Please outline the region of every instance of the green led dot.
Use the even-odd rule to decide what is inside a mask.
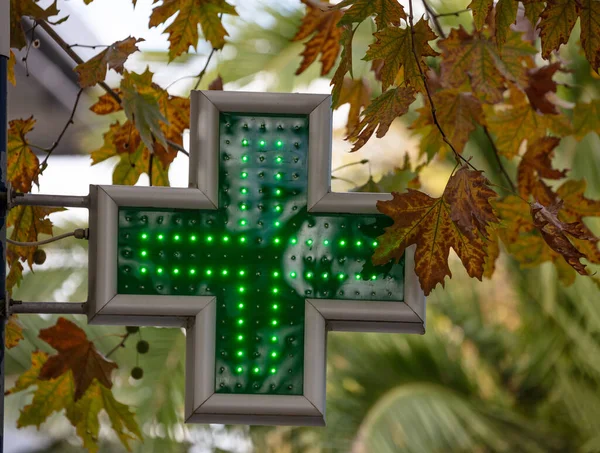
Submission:
[[[376,280],[377,279],[377,275],[372,275],[371,278],[371,280]]]
[[[293,238],[290,240],[291,244],[295,244],[297,243],[297,239],[295,238]]]
[[[163,268],[159,268],[161,267],[157,268],[157,274],[162,274],[163,272]]]
[[[210,243],[211,241],[212,243],[214,239],[213,237],[209,235],[209,236],[206,237],[206,241]]]
[[[140,254],[141,254],[142,257],[146,257],[148,253],[146,250],[142,250]]]
[[[238,335],[237,338],[238,341],[243,341],[244,337],[243,335]]]
[[[179,241],[181,239],[180,234],[179,236],[178,234],[174,236],[174,240],[177,241]]]
[[[274,238],[274,242],[275,244],[279,244],[281,242],[280,239],[281,238]]]
[[[238,350],[236,354],[238,357],[242,357],[243,355],[243,351],[239,350],[239,352]]]
[[[277,271],[275,271],[272,273],[273,277],[277,277],[275,278],[279,277],[280,273]]]
[[[240,225],[243,226],[247,225],[247,220],[245,219],[241,219],[239,222]]]
[[[279,306],[278,304],[273,304],[272,307],[273,310],[278,310]]]
[[[243,368],[240,366],[239,365],[236,369],[237,374],[238,373],[242,373],[243,372]]]
[[[239,309],[243,309],[245,305],[243,304],[245,303],[242,302],[238,303],[238,307]]]
[[[326,247],[327,246],[330,244],[330,241],[326,239],[323,241],[323,243]]]
[[[312,278],[314,274],[311,272],[307,272],[306,274],[306,278],[309,279],[311,279]]]
[[[241,243],[245,243],[246,242],[246,238],[243,236],[242,235],[239,239],[239,240]]]
[[[141,235],[141,239],[146,240],[148,238],[148,234],[144,233]]]
[[[211,269],[207,269],[205,273],[209,276],[212,275],[212,271]]]
[[[241,188],[240,191],[240,193],[245,194],[249,193],[248,192],[248,189],[246,188]]]
[[[257,374],[261,371],[260,370],[258,367],[254,367],[253,370],[254,373]]]
[[[276,160],[277,163],[281,163],[283,162],[283,158],[281,156],[277,156],[275,160]]]
[[[227,242],[229,241],[229,237],[226,235],[222,237],[223,242]]]
[[[275,207],[275,211],[277,212],[281,212],[283,208],[282,207],[281,205],[276,205]]]
[[[345,274],[343,273],[339,273],[338,275],[338,279],[341,280],[345,279]]]
[[[291,271],[293,272],[289,272],[291,273],[289,274],[291,278],[296,278],[297,274],[298,273]]]
[[[340,240],[339,243],[340,246],[344,247],[346,245],[346,241],[344,240]]]
[[[276,320],[272,320],[271,323],[271,325],[276,326],[278,325],[278,321]]]
[[[355,243],[357,247],[360,247],[362,245],[362,241],[358,240],[359,241],[355,241],[357,242]]]
[[[272,358],[276,358],[278,354],[276,353],[278,352],[272,352],[271,355]]]
[[[240,276],[245,276],[245,272],[246,274],[245,270],[240,270],[239,273]]]
[[[163,234],[159,234],[157,238],[159,239],[157,240],[162,240],[164,239],[164,235]]]
[[[373,241],[372,244],[373,247],[377,247],[378,246],[378,242],[377,241]]]
[[[274,224],[275,227],[279,227],[281,224],[281,222],[279,221],[275,221]]]
[[[237,325],[242,325],[244,324],[244,320],[240,318],[241,319],[238,319],[237,323],[239,324]]]
[[[325,271],[322,275],[323,280],[324,279],[327,279],[329,276],[330,275],[326,272]]]
[[[283,142],[281,140],[277,140],[276,142],[276,146],[278,147],[282,147],[283,146]]]
[[[264,140],[260,140],[259,142],[259,146],[262,147],[266,146],[266,141]]]
[[[240,210],[242,210],[243,211],[248,209],[248,205],[244,203],[241,203],[240,206]]]
[[[191,241],[193,242],[197,241],[197,236],[195,235],[191,235],[190,238]]]
[[[275,178],[275,179],[280,180],[281,180],[283,176],[282,173],[276,173]]]
[[[278,340],[277,336],[272,336],[271,338],[271,342],[276,343]]]
[[[243,155],[241,159],[244,162],[248,162],[249,158],[247,155]]]
[[[246,172],[241,172],[240,176],[242,179],[246,179],[248,177],[248,173]]]
[[[243,139],[242,142],[242,146],[248,146],[249,143],[247,139]]]
[[[279,289],[277,288],[273,288],[272,291],[273,294],[277,294],[279,293]]]
[[[173,270],[173,274],[178,275],[180,272],[181,271],[177,268],[174,268]]]
[[[238,290],[238,292],[243,293],[245,292],[245,287],[239,287]]]
[[[271,374],[276,374],[277,371],[276,368],[271,368],[270,371]]]
[[[225,276],[228,275],[228,271],[227,269],[223,269],[221,273],[224,277]]]
[[[311,246],[313,244],[313,240],[311,239],[309,239],[306,241],[306,245]]]
[[[147,269],[146,267],[142,267],[140,270],[140,271],[142,274],[146,274],[147,273]]]
[[[361,280],[362,276],[361,278],[361,274],[355,274],[355,279],[357,280]]]
[[[192,268],[189,271],[190,275],[195,275],[196,273],[196,269]]]
[[[282,194],[282,190],[280,189],[276,189],[275,191],[275,195],[278,196],[280,196]]]

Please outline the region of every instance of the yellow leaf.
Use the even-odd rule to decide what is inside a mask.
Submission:
[[[496,267],[496,262],[500,254],[499,241],[497,231],[493,228],[486,243],[486,253],[487,255],[485,260],[484,267],[483,278],[491,279],[495,271]]]
[[[57,15],[59,12],[55,1],[45,9],[41,8],[38,4],[36,0],[10,0],[10,47],[20,50],[24,48],[27,44],[27,38],[23,28],[21,18],[26,17],[35,20],[46,20],[53,16]]]
[[[600,135],[600,121],[597,119],[600,118],[600,100],[594,100],[589,103],[577,103],[574,108],[573,113],[573,123],[574,135],[577,140],[582,140],[588,133],[593,132]]]
[[[200,25],[205,38],[216,49],[221,49],[225,43],[225,38],[228,34],[223,25],[219,14],[237,15],[235,8],[224,0],[163,0],[161,5],[155,6],[150,17],[149,26],[154,27],[164,23],[171,17],[176,15],[175,19],[164,31],[169,34],[169,61],[188,51],[191,45],[195,50],[199,40],[198,27]]]
[[[24,193],[31,191],[32,184],[37,181],[39,170],[39,160],[33,152],[27,139],[26,135],[33,130],[35,123],[33,116],[26,120],[20,119],[9,121],[7,152],[8,150],[7,168],[8,179],[11,183],[14,189]]]
[[[82,88],[90,87],[105,80],[107,72],[107,67],[114,70],[122,75],[124,68],[124,64],[130,55],[139,50],[136,44],[145,40],[131,37],[125,39],[116,42],[86,62],[78,65],[73,69],[77,72],[79,79],[79,83]]]
[[[168,175],[168,168],[164,167],[160,159],[155,156],[152,160],[152,186],[170,186]]]
[[[16,60],[15,56],[12,50],[10,50],[10,54],[8,62],[7,73],[7,77],[9,82],[14,86],[16,86],[16,79],[14,71]]]
[[[546,7],[542,13],[538,26],[540,33],[542,52],[542,56],[547,59],[553,50],[558,50],[560,46],[568,41],[571,32],[578,17],[578,8],[577,4],[578,0],[553,0],[546,3]]]
[[[339,103],[336,107],[340,106],[347,103],[350,104],[346,129],[348,136],[359,125],[361,110],[369,105],[371,96],[371,90],[366,79],[357,79],[345,78],[340,95]]]
[[[98,101],[90,107],[91,111],[99,115],[104,115],[109,114],[123,110],[121,103],[116,100],[112,95],[106,93],[99,97]],[[119,88],[115,88],[113,91],[120,96],[121,92]]]
[[[64,211],[64,208],[49,208],[33,206],[26,206],[20,205],[11,209],[7,218],[7,227],[13,226],[14,228],[10,236],[13,241],[24,242],[37,242],[39,234],[52,235],[52,223],[48,216],[50,214],[56,212]],[[22,246],[9,245],[8,252],[12,252],[28,263],[31,269],[33,263],[33,256],[38,247],[36,246]]]
[[[457,253],[469,275],[479,279],[483,277],[486,254],[486,246],[480,234],[474,234],[471,239],[463,233],[487,228],[488,223],[494,216],[490,215],[489,198],[496,195],[487,185],[480,172],[465,169],[451,177],[441,198],[433,198],[421,192],[409,189],[407,193],[400,194],[393,191],[393,199],[389,201],[378,201],[377,209],[394,220],[394,224],[386,229],[385,234],[378,238],[379,243],[372,260],[375,265],[385,264],[391,259],[399,259],[409,245],[416,244],[415,259],[415,270],[426,295],[439,283],[444,284],[445,276],[452,276],[448,264],[448,258],[451,247]],[[456,212],[474,205],[485,206],[483,214],[477,213],[474,218],[469,212]],[[479,181],[475,186],[485,190],[470,191],[471,184],[465,185],[464,179],[471,177]],[[461,197],[468,198],[468,202],[456,207],[451,206]],[[461,222],[454,222],[453,217]]]
[[[399,25],[401,19],[407,19],[403,6],[396,0],[344,0],[337,4],[335,8],[342,8],[350,6],[345,12],[340,24],[346,24],[351,25],[352,23],[361,22],[374,15],[377,28],[378,31],[383,29],[390,25]]]
[[[10,252],[8,256],[10,263],[10,270],[7,276],[6,281],[6,289],[10,297],[12,297],[12,293],[14,286],[20,287],[21,282],[23,278],[22,271],[23,273],[23,267],[21,263],[17,259],[13,259]]]
[[[366,53],[365,60],[383,60],[383,65],[381,72],[382,88],[384,92],[390,85],[394,84],[400,70],[403,69],[402,79],[409,85],[419,91],[425,91],[423,80],[419,68],[419,63],[423,74],[427,73],[428,68],[423,57],[428,56],[438,56],[437,52],[432,49],[428,42],[437,38],[426,21],[422,18],[414,26],[414,35],[409,27],[404,28],[388,27],[374,34],[376,41],[369,48]],[[413,51],[413,38],[415,51],[419,59],[417,64]]]
[[[149,165],[149,157],[150,153],[148,149],[141,143],[132,154],[121,154],[121,160],[114,169],[113,176],[113,184],[118,185],[135,185],[137,182],[141,174],[148,171]]]
[[[117,150],[114,144],[115,137],[115,133],[120,127],[119,121],[111,125],[109,131],[103,134],[104,141],[103,146],[98,149],[91,152],[90,156],[92,160],[92,164],[90,165],[95,165],[105,160],[117,155]]]
[[[415,99],[415,92],[409,87],[399,87],[387,91],[373,100],[369,106],[365,109],[362,120],[354,130],[348,137],[354,144],[352,152],[356,151],[362,147],[370,138],[377,129],[377,138],[384,137],[391,125],[394,119],[406,113],[409,107]]]
[[[16,347],[20,341],[24,339],[23,333],[23,329],[17,318],[17,315],[12,315],[9,319],[6,325],[5,329],[5,348],[10,349]],[[16,263],[19,265],[21,263]]]
[[[472,0],[467,8],[472,10],[473,17],[476,30],[480,31],[486,23],[486,20],[493,6],[493,0]]]
[[[47,361],[48,354],[42,351],[37,350],[32,352],[31,357],[31,367],[19,376],[13,387],[5,392],[6,395],[17,393],[25,390],[37,384],[40,371],[43,365]]]
[[[319,54],[321,54],[320,60],[322,65],[321,74],[324,77],[332,69],[339,54],[341,45],[340,40],[342,33],[342,29],[338,27],[338,22],[343,14],[340,10],[327,9],[319,7],[311,1],[301,0],[307,7],[307,12],[303,19],[299,30],[291,41],[298,41],[303,40],[314,34],[312,38],[305,43],[305,49],[302,53],[303,59],[296,73],[298,75],[304,72],[316,59]]]

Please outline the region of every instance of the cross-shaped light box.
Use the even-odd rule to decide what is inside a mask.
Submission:
[[[187,422],[280,425],[325,425],[326,342],[327,330],[411,333],[425,333],[425,299],[415,275],[412,248],[398,264],[374,267],[370,260],[378,238],[392,221],[376,212],[376,200],[390,199],[390,194],[334,193],[330,191],[332,114],[330,95],[197,91],[192,93],[190,169],[190,188],[93,186],[90,231],[90,324],[185,326],[187,337],[185,418]]]

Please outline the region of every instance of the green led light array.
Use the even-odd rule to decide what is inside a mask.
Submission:
[[[217,296],[217,321],[215,390],[220,393],[298,395],[303,392],[304,337],[304,300],[308,298],[378,300],[402,300],[404,264],[374,268],[369,262],[378,237],[390,222],[382,216],[341,215],[310,215],[306,211],[308,123],[306,116],[257,116],[237,114],[222,114],[220,124],[219,209],[215,211],[121,208],[119,216],[118,267],[118,292],[124,294],[140,294]]]

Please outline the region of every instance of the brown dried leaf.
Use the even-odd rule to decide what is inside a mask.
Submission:
[[[216,90],[223,91],[224,89],[223,84],[223,80],[220,74],[208,85],[208,90]]]
[[[90,386],[95,378],[105,387],[110,389],[112,387],[111,372],[118,367],[115,363],[108,360],[97,351],[94,344],[89,341],[85,332],[72,322],[61,317],[55,326],[40,330],[39,337],[57,350],[58,354],[50,357],[40,370],[39,380],[49,380],[57,378],[72,370],[75,386],[74,401],[79,400]]]
[[[334,7],[337,8],[342,8],[349,6],[340,22],[341,25],[350,25],[354,23],[359,23],[374,15],[377,28],[378,31],[383,29],[390,25],[399,26],[401,19],[407,20],[407,17],[403,7],[398,0],[343,0]]]
[[[541,178],[556,180],[566,176],[566,170],[559,170],[552,168],[552,159],[554,150],[560,142],[560,138],[556,137],[542,137],[528,146],[527,152],[523,156],[518,168],[517,175],[517,179],[519,192],[522,197],[526,198],[530,195],[534,195],[537,201],[540,201],[540,189],[543,194],[544,188],[539,187]]]
[[[360,121],[360,114],[362,109],[367,107],[370,103],[371,97],[371,89],[367,80],[363,78],[357,79],[345,78],[340,95],[339,102],[336,108],[346,103],[350,104],[346,129],[348,135],[350,135],[358,125]]]
[[[312,1],[305,0],[301,0],[307,7],[307,12],[303,19],[299,29],[291,41],[300,41],[305,39],[314,34],[312,38],[305,43],[305,49],[302,54],[303,58],[299,68],[296,72],[296,75],[303,73],[317,58],[321,54],[320,61],[322,65],[321,72],[321,76],[328,74],[333,67],[340,51],[341,45],[340,40],[342,33],[342,29],[338,27],[338,23],[343,14],[340,10],[322,8],[317,4]]]
[[[557,114],[556,106],[547,96],[548,93],[556,93],[557,89],[557,84],[552,78],[555,73],[561,68],[561,63],[554,63],[543,67],[530,69],[527,73],[528,77],[528,83],[525,88],[525,92],[528,98],[530,103],[535,110],[541,113],[548,114]]]

